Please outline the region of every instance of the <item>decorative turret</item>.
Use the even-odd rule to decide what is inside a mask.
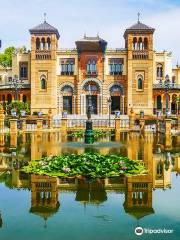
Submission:
[[[155,29],[144,24],[140,22],[139,18],[140,14],[138,12],[138,19],[137,23],[130,27],[126,29],[124,35],[127,52],[128,86],[128,108],[129,112],[132,107],[136,114],[140,114],[141,109],[145,109],[144,114],[151,115],[153,107],[152,100],[152,94],[153,72],[154,57],[153,42],[153,34]]]
[[[29,30],[29,31],[31,35],[31,43],[32,57],[34,57],[36,59],[43,60],[54,59],[56,55],[55,52],[57,50],[58,46],[58,40],[60,37],[59,33],[57,29],[46,22],[46,18],[45,18],[43,23],[42,23],[35,27]]]
[[[128,50],[129,51],[134,51],[128,56],[134,59],[139,59],[137,60],[143,59],[147,59],[153,56],[149,56],[148,51],[153,51],[153,34],[155,30],[155,29],[144,24],[140,22],[139,18],[140,14],[138,12],[138,19],[137,23],[126,29],[124,34],[125,42],[125,46]]]
[[[56,114],[57,110],[57,98],[56,94],[57,90],[56,71],[57,55],[58,44],[58,40],[60,36],[58,30],[46,22],[46,17],[43,23],[29,30],[31,35],[31,112],[37,112],[43,109],[43,113],[48,113],[48,110],[51,108],[53,114]]]

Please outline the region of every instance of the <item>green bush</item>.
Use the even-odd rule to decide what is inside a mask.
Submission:
[[[28,103],[26,103],[19,101],[14,101],[10,103],[7,105],[7,113],[10,114],[11,114],[11,110],[14,109],[19,116],[21,112],[22,111],[24,110],[26,113],[26,114],[30,114],[30,109]]]

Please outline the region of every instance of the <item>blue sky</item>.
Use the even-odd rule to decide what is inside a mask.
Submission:
[[[98,33],[103,38],[108,41],[108,48],[119,48],[124,47],[124,43],[123,34],[126,28],[137,22],[137,13],[141,12],[140,20],[144,23],[153,27],[156,28],[155,37],[154,36],[155,42],[154,48],[158,51],[168,50],[173,52],[173,61],[175,65],[179,59],[180,64],[180,0],[96,0],[25,0],[0,0],[0,37],[2,40],[3,48],[12,45],[19,47],[23,45],[30,47],[30,36],[28,30],[30,28],[37,25],[43,21],[43,13],[47,12],[47,22],[59,29],[61,37],[59,43],[59,48],[71,48],[75,46],[75,41],[81,38],[85,32],[89,36],[94,36]]]

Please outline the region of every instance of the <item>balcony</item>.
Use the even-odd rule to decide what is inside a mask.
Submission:
[[[108,73],[113,76],[122,76],[123,74],[123,72],[121,71],[117,72],[116,71]]]
[[[155,90],[158,89],[156,90],[161,89],[165,89],[163,90],[167,89],[167,86],[163,83],[159,83],[157,84],[153,84],[153,89]],[[171,83],[168,85],[168,89],[174,90],[172,89],[176,90],[180,90],[180,84]]]
[[[0,86],[0,90],[5,90],[8,89],[6,90],[13,89],[15,88],[11,82],[11,84],[7,83],[9,84],[1,85]],[[31,85],[27,83],[22,83],[24,84],[20,83],[18,86],[19,89],[30,89]]]
[[[89,77],[97,77],[98,76],[98,72],[96,71],[86,71],[86,76]]]
[[[134,59],[140,60],[144,60],[148,59],[149,55],[147,50],[134,50],[132,53],[133,60]]]
[[[51,58],[51,51],[47,50],[42,50],[44,51],[38,50],[36,50],[35,55],[36,55],[36,59],[39,60],[50,60]]]
[[[74,72],[65,71],[67,72],[61,71],[61,75],[64,76],[73,76],[74,74]]]

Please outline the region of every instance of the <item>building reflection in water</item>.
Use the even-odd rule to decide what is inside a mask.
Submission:
[[[138,220],[146,216],[154,213],[152,202],[154,189],[161,189],[165,190],[171,188],[171,175],[173,171],[179,176],[180,170],[180,137],[165,138],[161,134],[156,137],[152,134],[146,134],[141,138],[138,133],[120,133],[120,139],[122,146],[118,148],[104,148],[97,150],[103,154],[112,153],[119,153],[131,159],[138,159],[145,165],[148,171],[146,175],[139,176],[111,178],[102,180],[90,181],[86,179],[77,179],[73,178],[67,179],[61,179],[44,176],[31,175],[31,176],[20,171],[21,167],[31,160],[38,159],[44,156],[53,155],[58,155],[67,152],[79,154],[83,153],[84,149],[69,149],[63,146],[61,134],[57,132],[45,133],[42,132],[38,133],[7,137],[4,135],[0,134],[0,164],[1,178],[3,173],[4,181],[6,181],[6,186],[18,188],[26,188],[31,190],[31,207],[29,211],[34,214],[42,217],[45,221],[45,227],[47,219],[58,212],[61,204],[58,200],[58,192],[66,190],[75,192],[75,200],[84,206],[93,205],[98,206],[108,200],[108,191],[114,191],[125,194],[124,209],[126,213],[134,217]]]
[[[32,174],[31,177],[31,205],[30,212],[43,218],[45,222],[44,227],[46,227],[48,218],[55,214],[58,210],[60,205],[58,199],[57,179],[58,178],[54,178],[46,176],[36,175]]]
[[[0,213],[0,228],[2,228],[3,224],[3,222],[1,212]]]

